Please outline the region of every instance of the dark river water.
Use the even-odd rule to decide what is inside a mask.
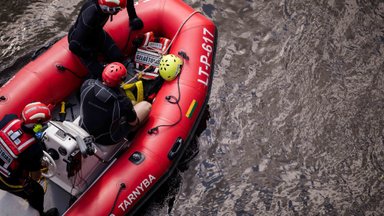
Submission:
[[[190,151],[190,155],[199,150],[197,156],[181,165],[179,169],[149,202],[139,214],[144,215],[372,215],[384,215],[384,147],[383,143],[384,109],[384,1],[364,0],[221,0],[186,0],[188,4],[202,12],[216,23],[219,33],[214,77],[206,124]],[[75,19],[81,4],[82,0],[4,0],[0,9],[0,68],[1,84],[20,67],[30,53],[48,41],[63,37]]]

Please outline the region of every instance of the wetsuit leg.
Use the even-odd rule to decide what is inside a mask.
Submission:
[[[27,199],[30,205],[34,208],[38,210],[41,215],[43,214],[44,206],[44,190],[40,184],[35,181],[30,181],[28,185],[25,188],[26,199]]]
[[[85,65],[89,72],[87,78],[97,79],[101,80],[101,75],[104,69],[104,63],[97,58],[97,53],[102,53],[105,62],[115,62],[113,61],[121,62],[124,60],[124,56],[111,37],[103,30],[98,36],[95,44],[100,45],[96,47],[97,52],[95,51],[89,54],[85,55],[79,55],[81,61]]]
[[[91,49],[84,46],[78,41],[74,40],[69,40],[69,49],[80,58],[81,62],[85,65],[88,70],[88,74],[87,78],[101,79],[101,74],[104,68],[102,63],[101,63],[97,60],[97,56],[96,49]],[[97,44],[97,42],[94,43]]]
[[[103,70],[104,70],[104,65],[96,59],[94,58],[84,58],[80,57],[81,62],[85,65],[88,70],[89,74],[88,72],[87,78],[97,79],[101,79],[101,75]]]
[[[116,62],[121,62],[124,60],[124,56],[121,50],[119,49],[114,41],[109,34],[104,31],[102,36],[101,45],[101,52],[104,53],[105,57],[105,60],[108,62],[113,62],[118,61]]]

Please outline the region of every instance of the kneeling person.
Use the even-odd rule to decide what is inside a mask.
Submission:
[[[81,101],[80,114],[81,118],[80,125],[88,132],[95,137],[95,142],[104,145],[109,145],[117,143],[127,136],[130,132],[136,129],[140,124],[146,120],[151,109],[151,104],[145,101],[143,101],[133,106],[131,102],[120,87],[121,82],[125,79],[127,71],[122,63],[114,62],[106,66],[102,73],[102,82],[98,80],[92,79],[86,80],[81,87]]]
[[[45,104],[38,102],[34,102],[26,105],[22,111],[21,119],[15,114],[7,114],[0,121],[0,141],[1,139],[0,150],[2,153],[2,157],[0,157],[0,189],[7,191],[28,201],[30,205],[38,211],[41,216],[59,215],[58,210],[53,208],[44,213],[44,189],[38,182],[41,176],[41,160],[43,156],[43,151],[42,140],[35,135],[35,128],[42,127],[42,124],[46,124],[51,118],[51,114],[49,109]]]

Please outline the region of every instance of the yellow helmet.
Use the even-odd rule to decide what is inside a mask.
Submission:
[[[159,66],[159,71],[160,75],[164,80],[169,81],[173,80],[177,77],[181,70],[181,68],[183,64],[183,60],[180,58],[172,54],[167,54],[169,55],[165,55],[161,58]]]

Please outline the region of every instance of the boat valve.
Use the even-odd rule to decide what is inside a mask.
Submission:
[[[60,71],[65,71],[66,69],[63,65],[57,64],[56,63],[56,68]]]
[[[135,151],[137,152],[135,152],[129,157],[129,161],[130,161],[135,164],[137,165],[144,161],[145,158],[143,154],[139,152]]]

